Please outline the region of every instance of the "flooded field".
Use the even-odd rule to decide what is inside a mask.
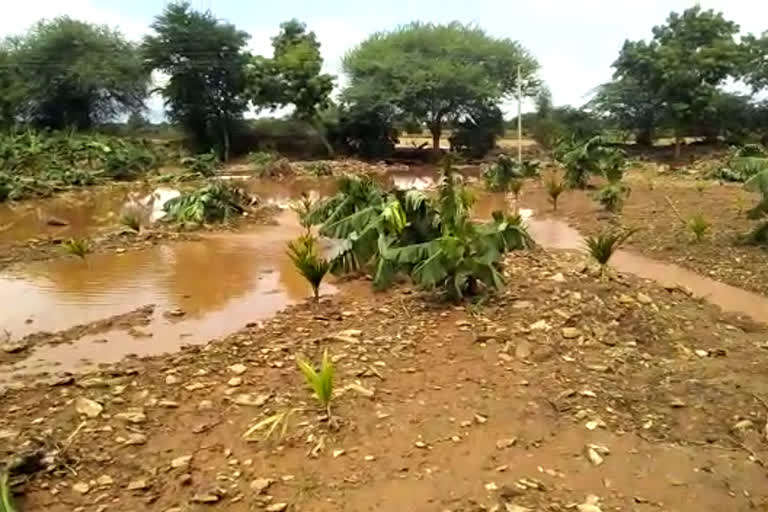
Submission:
[[[39,331],[56,332],[122,314],[144,305],[155,305],[148,321],[136,326],[122,326],[53,345],[42,344],[30,351],[28,357],[4,371],[2,381],[21,373],[68,372],[84,370],[95,364],[116,362],[130,354],[143,356],[175,351],[184,345],[199,343],[234,332],[248,323],[263,320],[288,305],[306,299],[311,289],[297,273],[285,252],[286,243],[300,235],[302,229],[288,206],[304,192],[323,197],[335,191],[335,178],[278,180],[250,180],[243,182],[248,191],[282,208],[273,225],[259,226],[235,233],[207,233],[201,241],[159,245],[146,250],[122,253],[108,252],[93,254],[84,261],[73,258],[31,263],[0,274],[0,302],[14,306],[0,309],[0,323],[14,341]],[[9,228],[2,232],[4,242],[38,236],[88,235],[115,225],[114,215],[128,202],[147,196],[148,189],[116,187],[94,194],[75,195],[16,207],[4,206],[0,218]],[[666,263],[621,250],[611,262],[617,269],[670,286],[681,286],[729,311],[759,320],[768,316],[768,299]],[[547,249],[582,250],[582,236],[563,221],[538,217],[534,211],[523,210],[535,241]],[[399,188],[428,190],[436,185],[437,174],[434,169],[422,168],[390,174],[386,179]],[[474,213],[479,219],[512,205],[503,194],[478,192]],[[321,291],[326,294],[335,292],[333,284],[326,284]],[[64,226],[50,226],[49,218],[59,219]]]

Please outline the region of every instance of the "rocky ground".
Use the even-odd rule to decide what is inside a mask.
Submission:
[[[741,238],[759,223],[746,218],[746,212],[758,202],[759,195],[744,190],[741,184],[723,184],[710,180],[698,180],[681,172],[662,176],[649,167],[630,170],[627,182],[632,188],[621,215],[613,216],[605,214],[591,196],[595,191],[568,191],[561,196],[557,212],[553,212],[542,184],[534,181],[528,182],[521,197],[522,206],[533,209],[536,216],[561,216],[584,234],[592,234],[609,227],[618,225],[640,229],[625,245],[630,248],[651,257],[672,262],[731,285],[768,295],[768,253],[765,248],[744,244]],[[712,225],[702,242],[697,242],[685,223],[694,215],[701,215]]]
[[[584,271],[582,255],[535,251],[511,255],[506,268],[507,286],[502,294],[473,305],[454,306],[406,287],[374,296],[365,280],[346,284],[339,295],[289,309],[264,324],[251,324],[232,336],[171,355],[124,362],[89,375],[62,376],[53,385],[21,382],[1,392],[0,455],[7,460],[24,455],[29,466],[14,478],[20,511],[93,511],[302,510],[313,511],[457,511],[768,510],[766,486],[768,383],[763,377],[768,339],[765,327],[728,315],[679,291],[620,275],[606,281]],[[303,384],[294,360],[298,353],[317,361],[325,348],[332,354],[337,370],[332,422],[325,418]],[[277,413],[287,418],[267,440],[263,428],[243,437],[250,428]]]

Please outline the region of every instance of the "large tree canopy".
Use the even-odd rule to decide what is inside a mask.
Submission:
[[[679,156],[679,143],[685,133],[704,119],[710,118],[716,112],[720,86],[728,79],[739,74],[742,49],[735,39],[740,27],[713,10],[703,10],[697,5],[680,14],[672,12],[664,25],[654,27],[652,41],[626,41],[614,66],[614,83],[603,87],[599,101],[602,108],[621,119],[632,118],[638,129],[646,135],[652,132],[653,126],[660,118],[665,119],[675,131],[677,141],[676,152]]]
[[[255,55],[249,68],[249,91],[251,99],[256,106],[275,108],[288,105],[294,105],[294,116],[301,119],[312,120],[318,111],[328,106],[329,97],[333,87],[333,76],[321,73],[323,61],[320,51],[320,45],[314,32],[307,32],[305,25],[294,19],[281,24],[279,34],[271,40],[274,51],[272,59]]]
[[[533,92],[535,84],[534,76],[539,63],[516,41],[491,37],[479,28],[454,22],[447,25],[438,25],[415,22],[390,32],[381,32],[374,34],[347,54],[343,61],[343,67],[351,82],[343,97],[348,103],[391,104],[403,114],[425,122],[433,137],[433,148],[439,148],[439,140],[445,121],[469,114],[469,110],[479,104],[493,104],[515,93],[517,86],[517,69],[519,65],[526,86],[525,95]]]
[[[149,69],[161,71],[169,76],[167,84],[160,89],[164,97],[170,118],[181,124],[203,149],[215,147],[223,159],[228,158],[231,132],[234,124],[240,120],[248,105],[246,94],[246,66],[251,56],[243,50],[250,36],[232,25],[218,20],[209,12],[196,12],[186,3],[170,4],[151,26],[155,34],[145,38],[142,49]]]
[[[48,21],[41,21],[24,35],[7,39],[0,50],[0,91],[3,95],[2,106],[4,121],[9,122],[8,116],[20,121],[29,121],[42,126],[57,129],[70,127],[89,128],[96,123],[109,120],[119,114],[142,109],[147,93],[149,75],[144,69],[136,46],[124,39],[121,34],[104,26],[94,25],[64,17]]]

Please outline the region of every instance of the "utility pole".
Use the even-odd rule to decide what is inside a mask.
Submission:
[[[518,163],[522,166],[522,128],[521,109],[522,93],[521,70],[519,63],[517,69],[517,97],[518,101],[517,116],[518,146]]]

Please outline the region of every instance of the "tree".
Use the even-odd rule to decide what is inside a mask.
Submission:
[[[551,116],[553,108],[553,101],[551,92],[549,88],[543,85],[535,98],[536,112],[537,117],[541,119],[547,118]]]
[[[250,36],[233,25],[218,20],[209,12],[199,12],[191,9],[189,3],[168,4],[163,13],[157,17],[151,27],[156,34],[145,37],[142,48],[148,68],[170,75],[167,84],[160,88],[169,111],[169,117],[180,124],[193,138],[202,151],[215,147],[223,160],[228,159],[233,126],[240,120],[248,105],[246,94],[246,65],[251,57],[243,50]]]
[[[12,109],[14,119],[31,122],[47,128],[60,129],[71,127],[87,129],[97,123],[107,121],[122,113],[142,108],[147,94],[149,74],[144,70],[137,47],[128,41],[118,32],[104,26],[90,24],[65,17],[60,17],[50,21],[41,21],[24,35],[7,39],[0,51],[0,60],[4,68],[0,73],[0,91],[13,90],[12,96],[3,95],[3,117],[7,117]]]
[[[660,103],[658,110],[674,129],[676,143],[674,156],[679,157],[682,138],[695,124],[714,112],[718,89],[727,79],[738,74],[743,51],[733,38],[739,31],[738,25],[724,18],[722,14],[696,6],[686,10],[681,14],[671,13],[665,24],[653,28],[653,38],[650,42],[640,41],[625,41],[617,60],[613,65],[615,69],[613,85],[604,90],[603,99],[613,104],[611,111],[624,115],[628,113],[626,101],[633,92],[642,91],[642,96],[631,101],[634,110],[629,112],[635,120],[641,119],[646,126],[634,126],[647,134],[650,121],[647,116],[649,98]]]
[[[634,77],[627,76],[600,86],[597,94],[589,104],[589,107],[601,113],[606,114],[615,126],[622,130],[626,130],[634,133],[638,144],[649,146],[653,141],[655,132],[661,120],[662,114],[663,100]]]
[[[282,106],[291,105],[295,107],[294,116],[300,119],[314,121],[318,110],[328,107],[330,94],[333,88],[333,76],[321,73],[323,61],[320,52],[320,45],[314,32],[307,32],[305,24],[294,19],[281,24],[279,34],[271,40],[275,55],[270,59],[258,55],[253,58],[249,67],[249,94],[254,104],[274,109]]]
[[[524,94],[529,95],[534,92],[537,84],[534,75],[538,68],[536,60],[517,42],[507,39],[499,39],[489,36],[480,28],[455,22],[445,25],[414,22],[390,32],[375,33],[345,56],[342,67],[350,80],[350,85],[344,93],[345,100],[351,103],[373,98],[375,103],[391,104],[402,114],[425,122],[432,135],[434,149],[439,149],[440,136],[446,121],[454,120],[474,105],[494,104],[516,92],[518,65],[526,85]]]
[[[757,91],[768,87],[768,30],[759,37],[752,34],[748,34],[742,38],[742,43],[745,50],[745,58],[743,62],[743,73],[748,84],[752,86],[753,90]]]

